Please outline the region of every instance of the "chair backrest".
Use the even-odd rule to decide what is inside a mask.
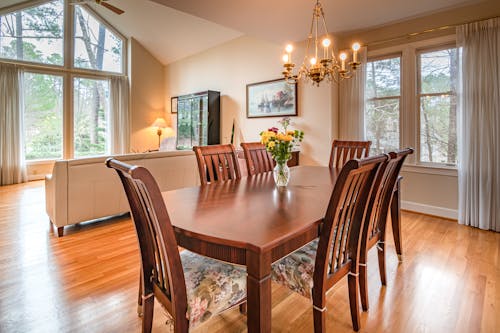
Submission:
[[[225,181],[232,179],[241,179],[241,174],[235,149],[231,143],[226,145],[220,145],[198,146],[193,147],[197,159],[201,184],[205,185],[211,182]]]
[[[166,296],[157,298],[161,303],[170,302],[170,304],[164,304],[167,309],[172,309],[172,315],[181,314],[178,320],[184,320],[187,309],[187,296],[184,275],[174,231],[164,202],[159,188],[155,180],[149,171],[143,167],[129,165],[114,159],[110,158],[105,162],[107,166],[116,170],[122,182],[130,207],[139,242],[142,262],[143,296],[160,291]]]
[[[313,292],[320,295],[330,288],[339,278],[347,274],[350,269],[357,269],[361,239],[361,234],[367,202],[370,193],[377,173],[381,165],[388,159],[387,155],[379,155],[360,160],[350,160],[343,167],[338,177],[331,196],[326,214],[324,218],[317,251],[314,274],[314,287]]]
[[[274,161],[270,153],[266,149],[265,145],[258,142],[251,142],[247,143],[241,143],[241,146],[243,149],[249,176],[273,170],[274,166]]]
[[[369,241],[375,238],[378,240],[379,236],[385,232],[386,223],[391,200],[393,195],[393,191],[402,166],[407,156],[413,153],[413,148],[407,148],[396,152],[389,152],[390,159],[383,163],[375,180],[372,192],[369,199],[367,209],[363,233],[363,245],[370,247],[373,245]]]
[[[330,157],[329,166],[331,168],[339,168],[352,159],[358,159],[368,157],[371,144],[371,141],[348,141],[334,140],[332,146]]]

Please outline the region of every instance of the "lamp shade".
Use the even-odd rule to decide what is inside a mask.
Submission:
[[[163,118],[160,117],[156,119],[152,125],[152,127],[163,128],[169,127],[168,126],[166,122]]]

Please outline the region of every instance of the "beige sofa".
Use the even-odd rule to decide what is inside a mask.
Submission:
[[[104,163],[107,157],[88,158],[56,161],[51,175],[47,175],[45,179],[46,210],[51,222],[57,229],[58,236],[62,236],[65,226],[96,219],[123,214],[129,211],[128,203],[118,176],[115,171],[107,168]],[[170,151],[168,152],[155,152],[136,154],[117,155],[113,157],[130,164],[147,167],[156,179],[161,190],[163,191],[198,185],[199,179],[196,159],[193,151]]]

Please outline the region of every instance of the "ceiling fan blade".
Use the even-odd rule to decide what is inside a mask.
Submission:
[[[118,15],[120,15],[124,13],[124,11],[114,6],[103,1],[102,1],[98,3],[103,6],[112,11]]]

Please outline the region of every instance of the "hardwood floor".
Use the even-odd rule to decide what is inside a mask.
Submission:
[[[121,218],[66,228],[64,237],[58,238],[54,235],[45,212],[43,181],[0,187],[0,332],[140,332],[140,320],[135,313],[139,271],[139,259],[135,233],[130,218]],[[387,287],[382,287],[379,280],[376,253],[373,249],[368,257],[370,311],[362,313],[362,332],[500,332],[500,234],[461,226],[452,221],[406,212],[402,213],[402,225],[404,261],[398,264],[391,236],[387,239]],[[310,301],[277,285],[273,285],[273,332],[312,332],[313,325]],[[329,332],[352,332],[346,280],[328,293],[328,313],[327,324]],[[246,332],[246,317],[233,308],[198,328],[195,332]],[[154,332],[169,331],[163,311],[158,304],[155,308]]]

